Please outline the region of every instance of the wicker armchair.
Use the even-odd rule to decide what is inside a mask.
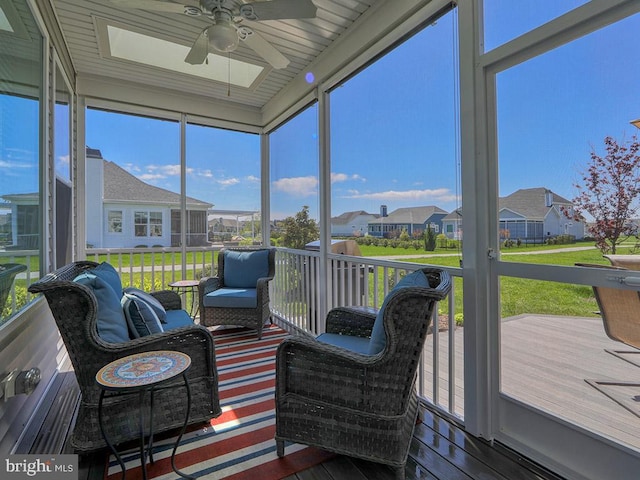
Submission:
[[[96,324],[98,305],[94,293],[87,287],[73,281],[79,274],[98,265],[94,262],[81,261],[72,263],[49,274],[29,287],[30,293],[42,293],[46,298],[70,357],[81,392],[81,401],[71,441],[72,447],[79,452],[88,452],[106,447],[98,422],[98,403],[100,392],[95,380],[96,372],[107,363],[127,355],[156,350],[176,350],[187,354],[193,359],[188,375],[192,396],[192,402],[189,420],[190,424],[205,422],[220,414],[214,343],[210,332],[205,328],[194,324],[120,343],[107,343],[98,336]],[[108,437],[115,444],[139,438],[139,397],[134,395],[105,398],[103,409],[103,418]],[[157,390],[154,395],[153,422],[154,432],[161,432],[182,427],[187,406],[185,390],[180,377],[175,385]],[[167,311],[181,309],[181,299],[175,292],[163,291],[152,293],[162,304]],[[149,412],[147,404],[143,411]]]
[[[256,330],[258,339],[261,338],[263,326],[270,317],[269,296],[269,282],[274,278],[275,270],[275,248],[266,248],[239,247],[230,249],[221,249],[218,254],[218,276],[201,279],[199,286],[199,295],[200,323],[205,326],[224,325],[242,326]]]
[[[421,270],[429,286],[409,286],[394,289],[387,297],[377,316],[373,309],[344,307],[333,309],[327,317],[327,335],[333,338],[333,344],[323,343],[324,334],[316,339],[299,336],[286,339],[279,346],[276,363],[276,439],[278,456],[284,456],[284,442],[288,441],[315,446],[331,451],[389,465],[396,470],[396,478],[404,478],[404,470],[418,410],[418,401],[415,385],[418,363],[436,304],[447,295],[451,287],[449,273],[438,269],[426,268]],[[344,346],[351,344],[357,350],[362,350],[364,344],[373,341],[376,329],[382,329],[385,342],[378,354],[360,353]]]

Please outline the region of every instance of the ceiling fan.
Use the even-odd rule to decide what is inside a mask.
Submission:
[[[210,19],[212,24],[204,28],[194,43],[184,61],[195,65],[203,63],[211,50],[224,53],[234,51],[241,40],[276,69],[282,69],[288,66],[289,60],[279,51],[251,28],[242,24],[244,20],[252,21],[312,18],[316,15],[316,7],[311,0],[276,0],[247,3],[237,0],[182,0],[178,3],[161,0],[110,0],[113,4],[124,7],[160,12],[177,13],[193,16],[204,16]]]

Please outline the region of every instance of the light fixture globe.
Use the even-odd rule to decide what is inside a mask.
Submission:
[[[208,31],[209,43],[214,50],[221,52],[229,52],[233,51],[238,47],[239,39],[236,28],[227,22],[220,22],[210,27]]]

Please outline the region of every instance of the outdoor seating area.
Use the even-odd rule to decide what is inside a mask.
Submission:
[[[151,293],[165,311],[165,324],[152,326],[153,321],[150,317],[158,318],[150,309],[141,306],[147,302],[134,299],[131,305],[131,315],[125,315],[122,305],[127,305],[133,296],[124,292],[116,271],[109,264],[86,261],[78,261],[65,266],[49,274],[30,286],[30,292],[44,294],[70,357],[81,395],[80,405],[70,443],[74,450],[81,452],[93,451],[107,447],[98,420],[98,408],[101,389],[96,382],[96,374],[103,367],[114,360],[130,355],[158,350],[175,350],[189,355],[193,364],[188,374],[192,396],[189,424],[204,422],[220,414],[215,348],[210,332],[202,326],[194,324],[187,312],[181,309],[180,296],[171,290]],[[117,444],[140,438],[139,416],[132,414],[140,406],[136,396],[114,396],[105,399],[102,409],[105,430],[112,443]],[[181,378],[154,394],[154,431],[162,432],[183,426],[187,402],[183,383]],[[134,319],[128,323],[126,317]]]

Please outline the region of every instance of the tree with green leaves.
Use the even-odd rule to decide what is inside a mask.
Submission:
[[[436,235],[430,224],[427,227],[427,229],[424,234],[424,238],[425,250],[428,251],[434,251],[436,247]]]
[[[630,236],[637,236],[637,229],[632,221],[638,211],[640,194],[640,144],[635,134],[628,142],[620,143],[608,135],[604,140],[606,153],[603,157],[592,148],[591,160],[582,175],[583,183],[574,185],[580,193],[573,199],[574,209],[562,208],[565,216],[576,221],[584,221],[584,214],[590,214],[594,220],[588,227],[589,233],[594,237],[597,247],[604,253],[615,254],[618,246]]]
[[[304,249],[305,245],[310,242],[319,239],[319,227],[316,221],[309,216],[309,206],[303,206],[301,211],[297,212],[294,217],[287,217],[283,222],[283,234],[282,243],[285,247],[297,249]]]

